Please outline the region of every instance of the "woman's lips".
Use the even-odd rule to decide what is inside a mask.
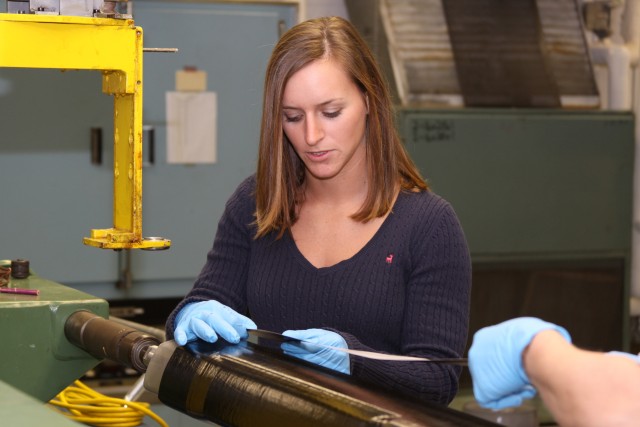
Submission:
[[[324,158],[327,157],[330,152],[331,151],[315,151],[313,152],[307,152],[307,156],[314,160],[319,160]]]

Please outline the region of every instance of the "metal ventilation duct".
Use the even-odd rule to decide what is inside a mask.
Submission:
[[[388,47],[395,81],[402,104],[408,106],[445,105],[456,106],[534,107],[567,107],[594,108],[599,106],[599,98],[576,0],[380,0],[380,14],[388,41]]]

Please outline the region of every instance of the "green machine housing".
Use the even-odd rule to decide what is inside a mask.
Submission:
[[[400,109],[397,117],[399,129],[409,152],[434,191],[449,201],[457,212],[469,243],[473,264],[470,336],[481,327],[517,316],[532,315],[560,323],[568,328],[576,344],[598,350],[626,349],[628,345],[628,318],[631,244],[634,147],[634,115],[628,112],[576,111],[541,109],[467,109],[456,110]]]
[[[21,279],[12,278],[10,286],[14,287],[39,290],[39,296],[0,293],[0,323],[2,327],[0,334],[0,357],[2,361],[0,369],[0,381],[41,401],[47,401],[101,361],[69,342],[65,335],[64,328],[67,318],[73,313],[79,310],[86,310],[103,317],[108,318],[108,303],[104,300],[42,278],[32,272],[27,278]]]

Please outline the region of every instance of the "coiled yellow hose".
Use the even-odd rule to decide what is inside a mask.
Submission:
[[[57,395],[54,399],[50,400],[50,404],[62,409],[57,411],[75,421],[98,427],[134,427],[140,425],[145,415],[150,417],[163,427],[168,427],[167,423],[150,409],[150,405],[145,402],[133,402],[118,398],[108,397],[90,388],[81,382],[77,380]]]

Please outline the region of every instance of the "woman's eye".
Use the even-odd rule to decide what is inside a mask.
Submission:
[[[330,112],[324,112],[323,115],[328,118],[334,118],[338,117],[341,113],[342,110],[336,110],[338,111]]]
[[[301,116],[300,115],[292,116],[284,115],[285,121],[288,122],[297,122],[301,120]]]

